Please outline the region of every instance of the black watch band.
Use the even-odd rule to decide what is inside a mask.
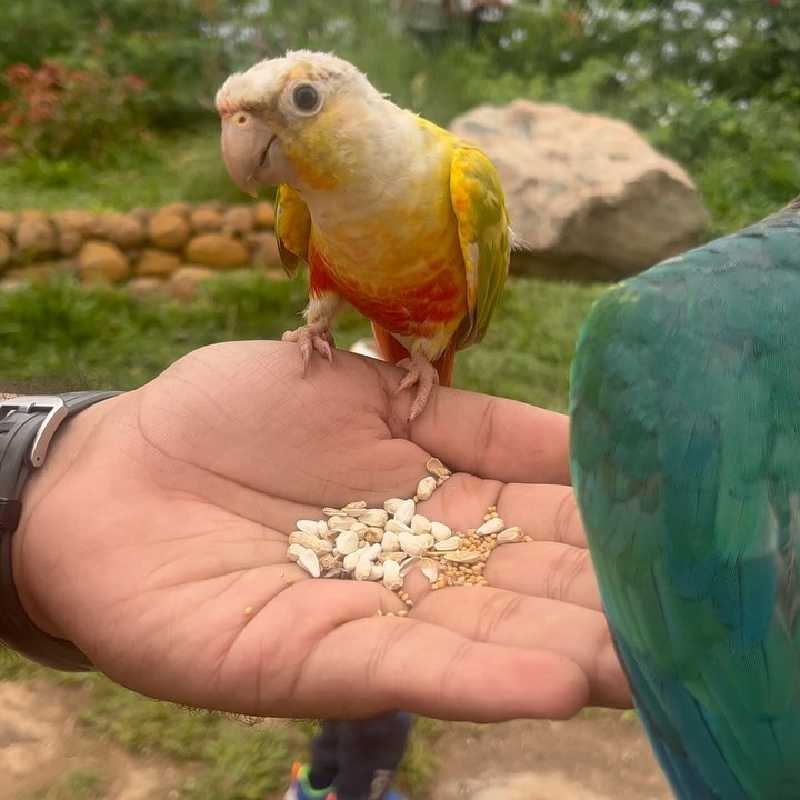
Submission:
[[[61,670],[78,671],[92,670],[93,666],[85,654],[70,642],[50,636],[36,627],[24,610],[13,580],[12,537],[19,524],[22,492],[32,469],[40,467],[44,461],[50,441],[62,422],[94,404],[120,393],[110,391],[88,391],[49,396],[22,396],[0,402],[0,641],[41,664]]]

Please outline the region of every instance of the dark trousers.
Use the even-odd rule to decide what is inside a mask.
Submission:
[[[380,800],[389,787],[399,764],[403,757],[413,721],[411,715],[401,712],[392,712],[368,720],[324,721],[321,733],[313,740],[309,779],[315,788],[333,786],[338,800]]]

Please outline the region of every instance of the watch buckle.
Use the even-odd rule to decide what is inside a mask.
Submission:
[[[38,468],[43,464],[52,438],[61,423],[67,415],[67,409],[62,398],[54,395],[47,396],[26,396],[0,401],[0,420],[15,411],[30,413],[38,411],[46,411],[47,415],[40,426],[33,443],[29,457],[32,466]]]

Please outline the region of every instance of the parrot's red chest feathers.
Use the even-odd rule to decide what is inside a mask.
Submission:
[[[407,286],[399,285],[391,274],[383,273],[378,269],[371,273],[369,282],[338,272],[313,245],[309,248],[310,288],[312,294],[335,291],[372,322],[397,336],[431,336],[441,326],[463,318],[467,310],[464,281],[458,281],[458,271],[448,267],[444,260],[435,260],[426,264],[422,278]]]

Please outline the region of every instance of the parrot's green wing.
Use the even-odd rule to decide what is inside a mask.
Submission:
[[[294,274],[300,261],[307,262],[311,223],[311,219],[309,209],[298,193],[288,185],[280,185],[278,191],[276,204],[275,223],[275,232],[282,263],[286,271],[290,276]]]
[[[653,747],[681,800],[787,800],[800,795],[800,415],[800,210],[790,208],[755,226],[675,258],[609,291],[599,300],[583,327],[572,372],[571,407],[572,475],[610,627]]]
[[[451,162],[450,183],[451,204],[456,217],[467,282],[468,317],[464,328],[459,332],[458,347],[462,348],[480,341],[484,335],[498,301],[508,273],[510,250],[509,224],[502,188],[494,165],[478,148],[462,146],[455,149]]]

